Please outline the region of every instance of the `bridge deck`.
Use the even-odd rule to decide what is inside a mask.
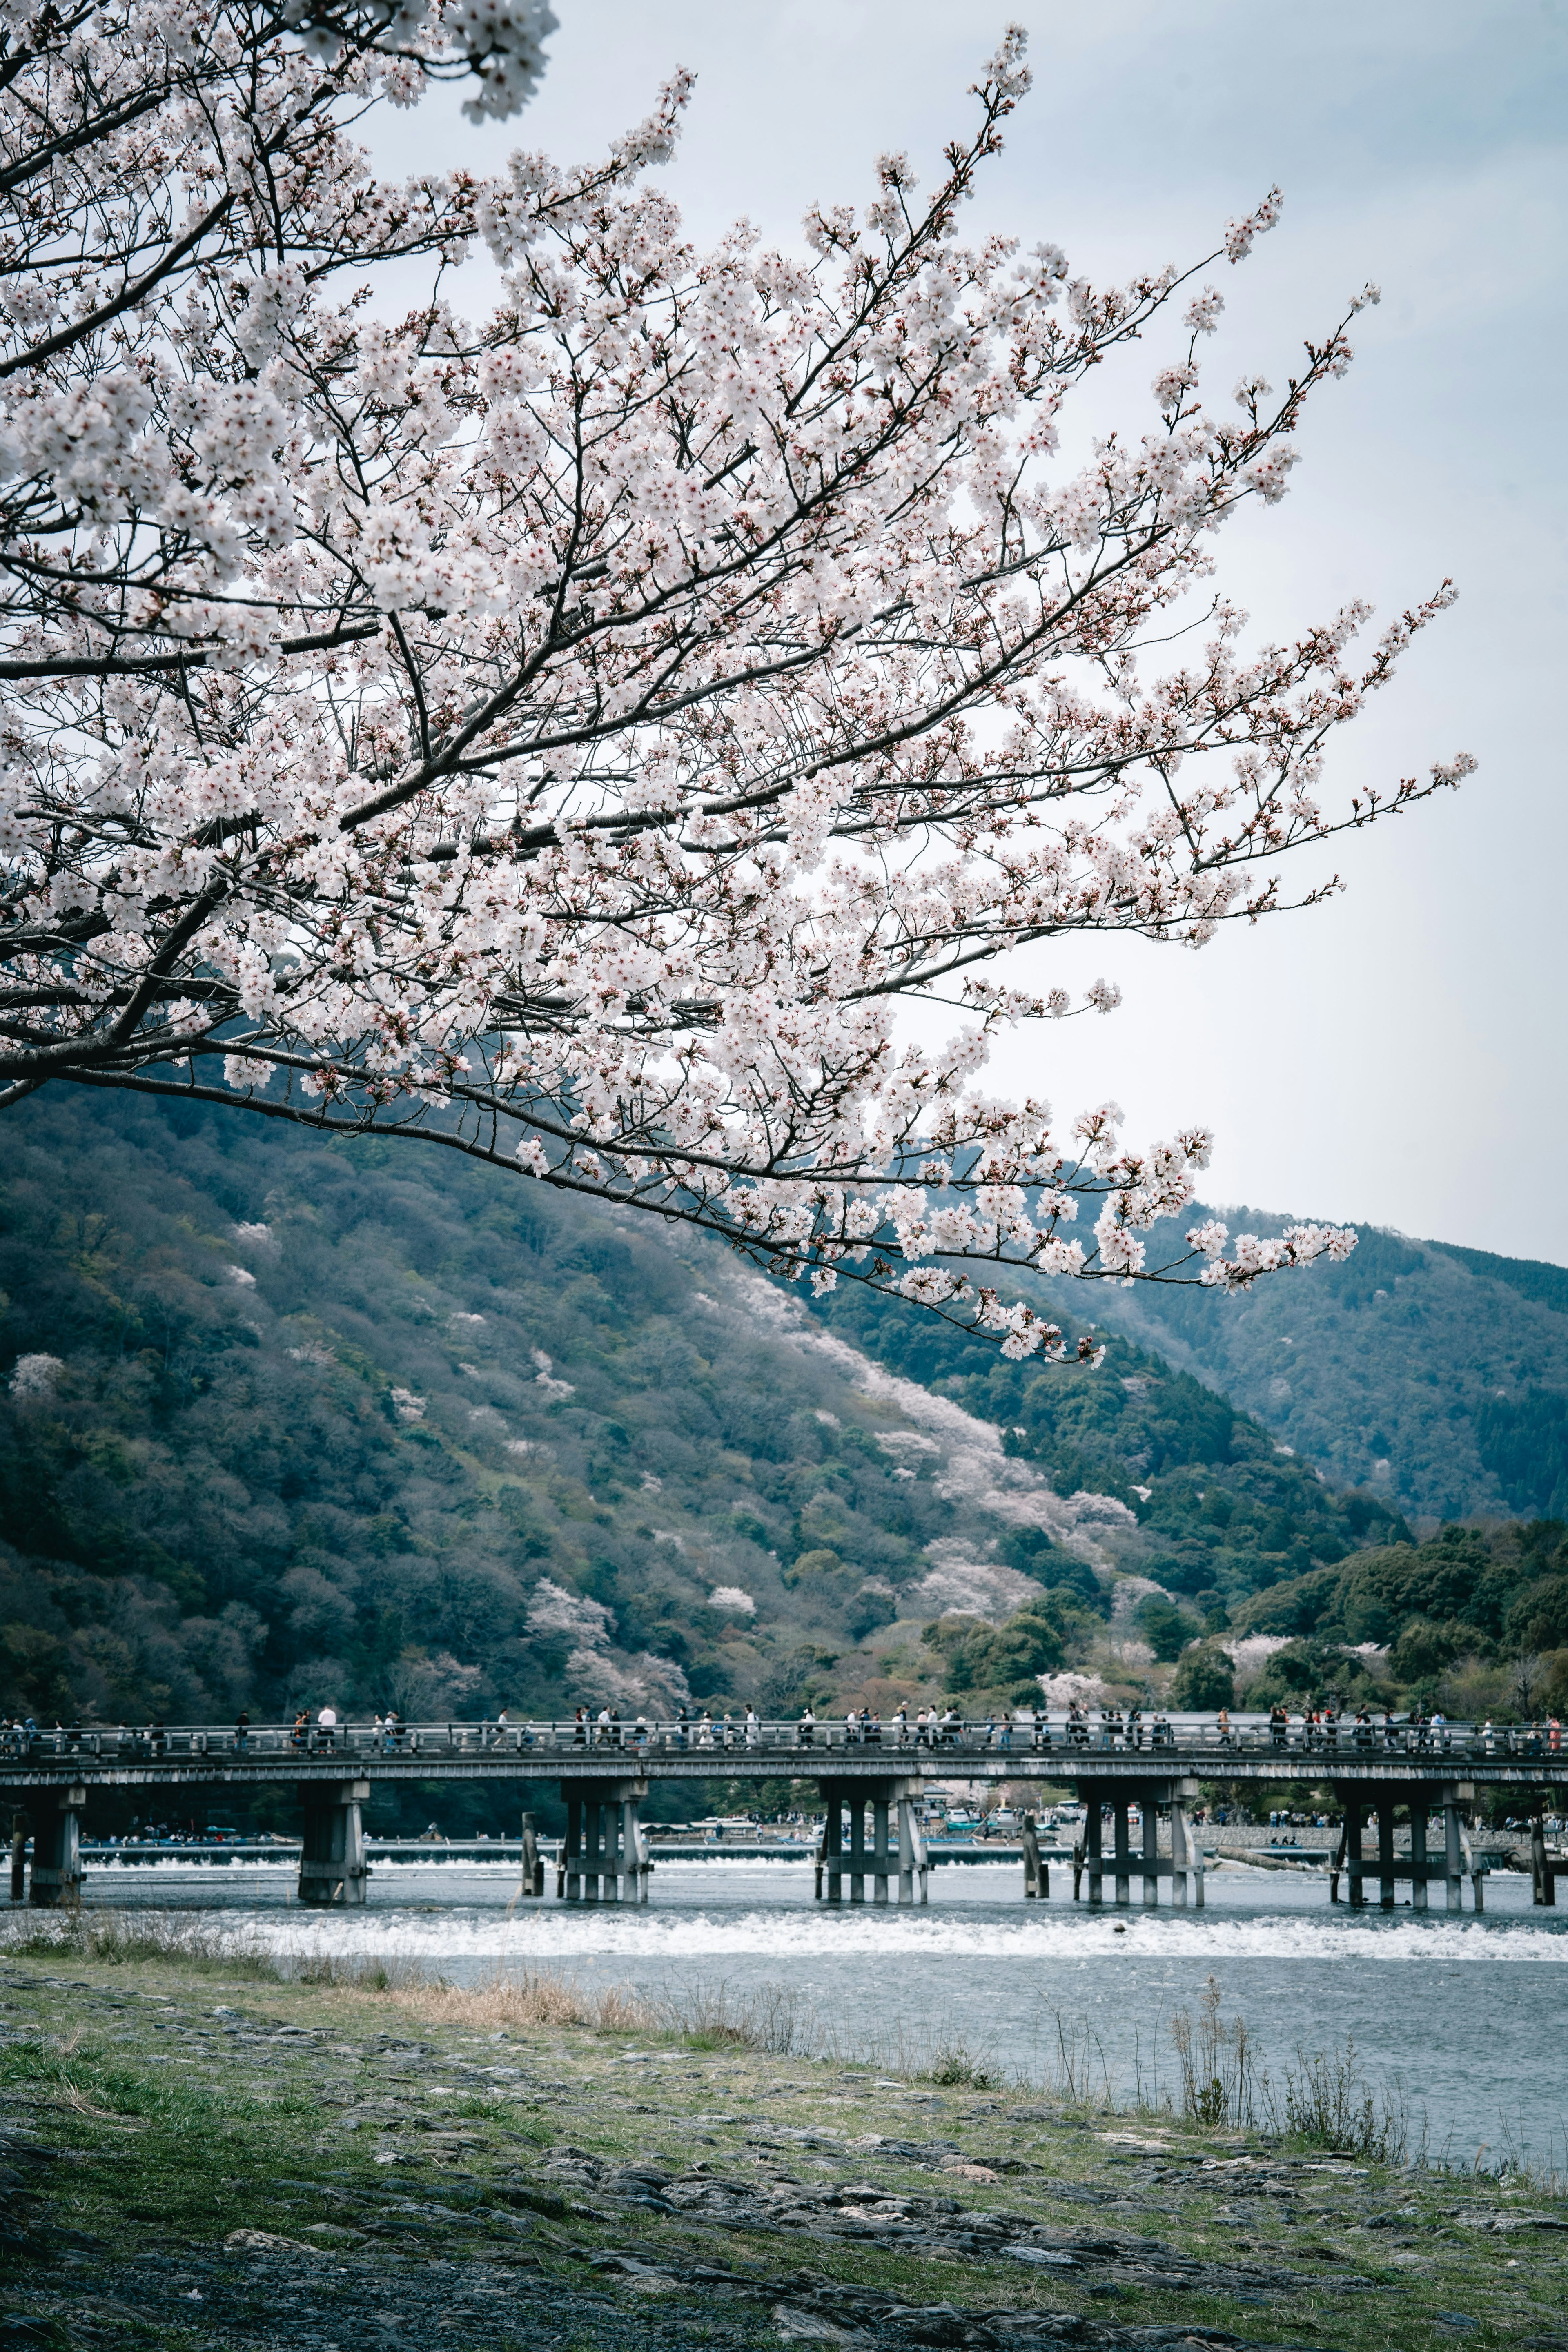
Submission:
[[[596,1783],[800,1778],[872,1782],[879,1780],[1129,1784],[1190,1779],[1240,1784],[1301,1780],[1387,1787],[1465,1781],[1503,1787],[1568,1786],[1568,1756],[1541,1727],[1352,1727],[1310,1737],[1295,1727],[1283,1742],[1272,1737],[1266,1718],[1236,1718],[1227,1736],[1210,1719],[1185,1717],[1134,1728],[1090,1723],[1072,1732],[1059,1719],[1003,1729],[992,1722],[956,1723],[929,1739],[883,1725],[879,1738],[851,1737],[843,1724],[816,1725],[808,1738],[795,1722],[731,1727],[727,1741],[722,1727],[442,1724],[401,1727],[395,1739],[361,1726],[297,1734],[288,1726],[252,1727],[243,1738],[226,1727],[188,1727],[136,1732],[88,1728],[37,1732],[0,1741],[0,1789],[206,1788],[374,1781],[578,1780]]]

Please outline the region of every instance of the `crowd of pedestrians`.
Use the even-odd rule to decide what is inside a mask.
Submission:
[[[793,1724],[764,1722],[754,1709],[695,1712],[682,1704],[672,1718],[623,1717],[617,1707],[577,1706],[565,1735],[572,1748],[676,1752],[839,1748],[1018,1752],[1257,1748],[1323,1755],[1378,1752],[1526,1756],[1562,1754],[1563,1728],[1555,1714],[1531,1724],[1451,1724],[1442,1713],[1310,1706],[1293,1713],[1277,1701],[1266,1717],[1237,1721],[1226,1707],[1202,1718],[1114,1706],[1090,1709],[1074,1702],[1059,1716],[1027,1705],[966,1717],[953,1705],[895,1708],[887,1718],[871,1706],[849,1706],[840,1718],[819,1718],[809,1703]],[[418,1753],[444,1731],[468,1745],[515,1750],[560,1746],[559,1726],[512,1721],[506,1709],[476,1726],[409,1727],[393,1708],[374,1714],[368,1726],[348,1726],[330,1702],[313,1712],[300,1706],[281,1733],[268,1726],[268,1746],[280,1738],[300,1755]],[[157,1759],[173,1752],[168,1727],[44,1726],[29,1716],[0,1721],[0,1757],[117,1753]],[[260,1735],[242,1709],[230,1737],[233,1752],[247,1756]],[[180,1743],[224,1744],[224,1734],[180,1732]]]

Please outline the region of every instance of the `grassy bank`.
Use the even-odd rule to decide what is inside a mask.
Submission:
[[[1403,2119],[1365,2101],[1342,2059],[1296,2074],[1290,2101],[1249,2075],[1245,2037],[1211,2005],[1188,2021],[1164,2110],[1110,2110],[1087,2044],[1064,2032],[1055,2089],[1026,2091],[979,2053],[936,2035],[904,2070],[855,2063],[796,2000],[657,2002],[538,1975],[458,1988],[369,1965],[283,1975],[268,1958],[100,1918],[14,1936],[0,1954],[0,2126],[7,2310],[33,2329],[5,2340],[66,2345],[271,2346],[343,2352],[364,2344],[593,2347],[820,2343],[1126,2347],[1155,2341],[1408,2347],[1452,2342],[1568,2347],[1559,2304],[1568,2208],[1528,2182],[1457,2177],[1400,2161]]]

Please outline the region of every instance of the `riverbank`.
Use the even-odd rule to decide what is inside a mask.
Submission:
[[[778,2344],[1076,2346],[1096,2352],[1161,2344],[1424,2347],[1447,2341],[1568,2348],[1560,2309],[1568,2206],[1536,2188],[1336,2154],[1310,2135],[1200,2127],[1172,2116],[1121,2115],[1006,2083],[962,2048],[931,2052],[920,2074],[789,2054],[811,2028],[787,2003],[736,2011],[711,1998],[687,2016],[546,1977],[454,1989],[427,1980],[281,1981],[267,1959],[176,1954],[102,1926],[70,1947],[0,1953],[0,2076],[8,2314],[16,2344],[349,2352],[350,2346],[648,2347]],[[1234,2044],[1205,2045],[1203,2017],[1193,2020],[1194,2087],[1234,2071]],[[1342,2142],[1357,2132],[1353,2098],[1340,2118]]]

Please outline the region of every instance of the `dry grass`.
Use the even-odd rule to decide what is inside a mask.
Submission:
[[[1244,2019],[1226,2021],[1221,2014],[1221,1991],[1212,1974],[1207,1979],[1195,2021],[1184,2008],[1172,2020],[1171,2035],[1179,2063],[1181,2114],[1184,2121],[1209,2129],[1244,2128],[1255,2122],[1255,2064],[1251,2040]]]
[[[786,1988],[766,1985],[742,1998],[723,1985],[656,1996],[638,1993],[625,1985],[584,1985],[574,1978],[530,1970],[519,1972],[497,1968],[477,1981],[464,1986],[428,1977],[398,1990],[402,2004],[430,2021],[485,2030],[576,2027],[607,2034],[678,2042],[696,2047],[742,2047],[774,2055],[817,2055],[816,2042],[796,1996]]]
[[[57,1913],[26,1913],[0,1918],[0,1955],[51,1960],[76,1958],[108,1966],[171,1962],[196,1971],[265,1981],[282,1981],[287,1971],[258,1944],[216,1934],[195,1920],[180,1921],[130,1913],[64,1911]]]
[[[430,2021],[477,2030],[582,2028],[607,2033],[653,2035],[667,2031],[667,2021],[651,2004],[623,1985],[584,1987],[574,1979],[531,1971],[518,1974],[497,1969],[475,1983],[461,1986],[429,1977],[399,1991],[400,2003]]]

